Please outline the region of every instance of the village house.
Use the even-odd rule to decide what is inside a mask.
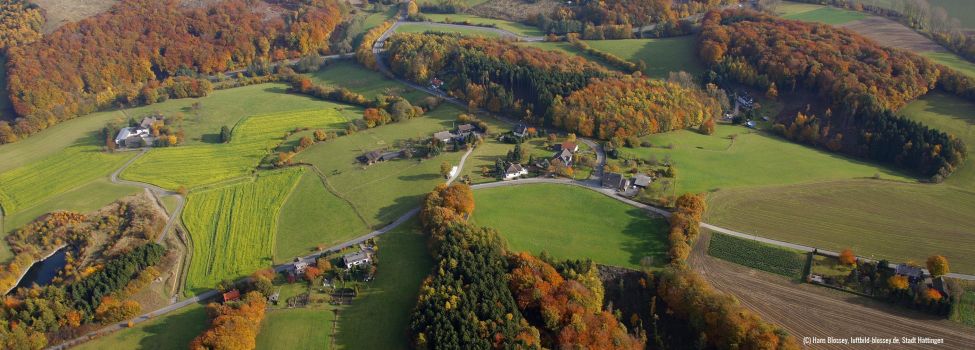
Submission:
[[[557,152],[560,152],[564,150],[567,150],[572,153],[578,152],[579,147],[576,143],[568,141],[566,141],[561,143],[553,145],[553,149]]]
[[[366,153],[358,157],[357,156],[357,160],[362,163],[367,165],[371,165],[378,162],[382,162],[399,158],[401,157],[403,152],[398,150],[396,151],[389,151],[375,150]]]
[[[505,171],[504,176],[504,180],[511,180],[519,177],[528,174],[528,171],[521,164],[515,163],[511,163]]]
[[[134,148],[143,147],[149,145],[154,141],[148,129],[139,127],[125,127],[120,130],[115,138],[115,144],[119,147],[125,147]]]
[[[371,263],[371,257],[369,253],[365,251],[357,251],[359,252],[347,254],[343,256],[343,262],[347,268],[351,268],[357,266]]]
[[[924,272],[920,267],[916,266],[909,265],[904,263],[899,263],[895,268],[895,274],[902,275],[908,277],[911,284],[915,284],[924,277]]]
[[[632,184],[634,188],[647,188],[652,183],[652,179],[650,176],[643,174],[637,174],[633,179]]]
[[[513,129],[512,134],[517,137],[524,138],[527,134],[528,127],[522,124],[519,124]]]
[[[622,191],[626,189],[627,182],[625,178],[622,174],[614,173],[607,173],[602,177],[601,181],[601,185],[606,188],[610,188],[618,191]]]
[[[433,138],[443,143],[448,143],[454,139],[457,136],[452,133],[448,131],[443,131],[433,134]]]
[[[570,151],[566,149],[562,149],[561,151],[555,152],[557,153],[553,156],[553,160],[556,159],[561,160],[563,164],[567,165],[565,166],[570,166],[572,162],[573,158],[573,153]]]

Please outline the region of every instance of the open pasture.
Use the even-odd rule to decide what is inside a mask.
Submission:
[[[914,101],[899,111],[900,114],[910,119],[918,121],[928,126],[956,136],[967,145],[970,160],[975,153],[975,103],[947,94],[939,92],[932,92]],[[972,161],[968,160],[958,169],[945,180],[945,184],[959,187],[975,192],[975,165]]]
[[[287,309],[267,311],[257,337],[257,349],[261,350],[286,349],[331,349],[331,337],[333,325],[334,313],[330,310],[305,308]]]
[[[538,28],[520,23],[497,19],[480,17],[466,14],[424,14],[430,21],[437,22],[444,22],[451,23],[464,22],[473,25],[493,25],[499,29],[505,30],[523,36],[544,36],[545,34]]]
[[[337,107],[330,109],[312,110],[262,115],[246,118],[233,128],[231,142],[226,144],[213,144],[160,148],[154,149],[138,160],[121,175],[126,179],[154,184],[164,188],[173,189],[183,186],[190,188],[202,185],[215,183],[251,174],[273,146],[280,142],[287,132],[296,128],[310,128],[341,129],[348,120],[359,114],[360,109],[352,107]]]
[[[31,207],[44,200],[56,195],[70,190],[85,184],[100,177],[106,177],[136,154],[131,152],[106,153],[95,147],[75,146],[39,161],[1,173],[0,174],[0,203],[8,215]]]
[[[628,61],[636,63],[642,60],[646,63],[647,67],[643,72],[647,76],[655,78],[666,78],[670,72],[685,71],[696,75],[704,72],[704,66],[698,59],[696,53],[696,37],[692,35],[672,38],[652,39],[597,40],[586,41],[592,48],[613,54]]]
[[[186,281],[186,289],[191,292],[197,292],[213,288],[220,280],[237,278],[271,265],[280,209],[303,173],[301,168],[292,168],[278,171],[263,173],[252,181],[220,188],[190,193],[182,217],[185,226],[189,232],[192,243],[193,252]]]
[[[677,169],[676,193],[720,191],[733,188],[776,185],[872,177],[877,173],[884,179],[902,181],[914,180],[893,170],[791,142],[787,140],[743,127],[719,124],[714,135],[703,135],[695,131],[685,130],[651,135],[641,139],[651,142],[654,147],[620,148],[622,158],[664,161],[670,159]]]
[[[75,347],[80,350],[131,349],[160,350],[180,349],[184,348],[207,327],[207,314],[203,304],[195,304],[143,323],[138,324],[134,327],[120,330],[103,337],[92,340]]]
[[[790,6],[787,4],[783,4],[784,9],[780,9],[783,18],[811,22],[817,22],[825,24],[840,25],[863,19],[870,16],[864,13],[827,6],[804,6],[810,4],[796,4],[800,6]]]
[[[420,23],[407,23],[399,26],[396,30],[397,33],[414,33],[437,32],[455,33],[467,36],[478,36],[494,38],[500,37],[500,33],[485,29],[484,30],[473,28],[468,28],[452,27],[438,26]]]
[[[709,208],[705,221],[723,227],[761,236],[835,251],[850,248],[859,255],[879,259],[885,258],[897,262],[911,260],[921,263],[930,255],[941,254],[950,260],[953,272],[975,273],[975,235],[970,228],[975,227],[975,192],[944,185],[914,184],[872,180],[849,180],[809,184],[729,190],[723,190],[709,195]]]
[[[299,154],[296,161],[306,162],[314,165],[324,173],[329,184],[339,196],[352,202],[354,207],[362,214],[370,227],[377,228],[389,223],[408,211],[420,205],[420,201],[423,196],[444,180],[439,174],[440,163],[445,161],[457,165],[464,152],[447,152],[431,159],[399,159],[366,166],[357,161],[356,157],[373,150],[386,149],[396,149],[405,139],[428,140],[434,132],[452,129],[456,116],[464,112],[456,107],[445,104],[421,117],[364,130],[313,146]]]
[[[348,203],[326,190],[320,177],[314,171],[305,171],[295,189],[288,198],[281,210],[274,252],[275,262],[284,262],[293,257],[305,255],[320,244],[330,246],[352,239],[367,232],[368,228]]]
[[[557,259],[583,259],[590,258],[597,263],[639,269],[644,258],[649,258],[653,267],[663,266],[667,261],[667,220],[650,217],[648,213],[590,190],[573,186],[550,184],[531,184],[478,190],[474,192],[476,207],[473,217],[475,224],[497,229],[513,251],[528,251],[534,254],[544,251]]]
[[[340,310],[336,339],[336,348],[349,350],[394,349],[409,349],[409,341],[406,331],[409,326],[411,309],[415,306],[420,286],[424,278],[430,273],[433,263],[426,246],[427,236],[421,231],[418,219],[413,219],[382,236],[379,242],[380,250],[380,258],[376,278],[362,290],[359,298],[351,305]]]
[[[381,94],[401,96],[414,103],[429,95],[420,91],[410,88],[375,71],[370,70],[350,60],[338,60],[318,71],[308,74],[315,83],[343,87],[370,98],[374,98]]]

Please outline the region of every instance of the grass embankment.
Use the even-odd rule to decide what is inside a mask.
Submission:
[[[452,129],[454,119],[463,111],[451,105],[443,105],[422,117],[365,130],[313,146],[298,155],[297,160],[315,165],[325,174],[328,182],[339,196],[352,202],[372,228],[384,226],[408,211],[419,206],[422,196],[444,180],[439,174],[440,164],[445,161],[457,165],[464,152],[447,152],[433,159],[409,160],[400,159],[364,166],[356,161],[356,157],[373,150],[382,149],[396,149],[399,143],[408,139],[429,139],[434,132]]]
[[[418,221],[414,219],[382,236],[380,243],[380,259],[376,277],[351,305],[340,310],[336,341],[337,349],[408,349],[410,341],[407,336],[410,314],[415,305],[421,282],[430,271],[433,265],[432,259],[427,252],[426,243],[426,235],[420,230]]]
[[[639,269],[643,257],[652,257],[653,266],[658,267],[666,263],[667,245],[667,225],[666,220],[651,218],[646,212],[587,189],[564,185],[536,184],[478,190],[474,192],[477,205],[473,218],[477,225],[495,227],[507,241],[510,248],[517,251],[529,251],[535,254],[545,251],[556,259],[584,259],[589,258],[598,263]]]
[[[182,218],[192,240],[193,253],[186,280],[186,291],[197,292],[207,290],[223,279],[234,279],[271,265],[279,212],[287,197],[297,183],[303,171],[300,167],[280,171],[264,173],[252,181],[220,188],[190,193]]]
[[[351,205],[326,190],[320,177],[314,171],[306,171],[282,207],[274,247],[274,259],[278,264],[294,257],[308,254],[319,245],[330,246],[352,239],[369,231],[365,223],[360,220]]]
[[[450,23],[465,22],[474,25],[493,25],[500,29],[505,30],[523,36],[543,36],[547,33],[542,32],[539,28],[520,23],[497,19],[487,18],[464,14],[424,14],[431,22],[445,22]]]
[[[207,326],[207,316],[203,304],[197,304],[173,312],[130,328],[114,332],[106,336],[92,340],[82,344],[75,348],[79,350],[129,349],[164,350],[186,348],[193,339],[201,333]]]
[[[902,181],[914,181],[908,177],[889,169],[795,143],[740,126],[718,125],[714,135],[704,135],[687,130],[651,135],[642,139],[652,143],[654,147],[621,148],[622,157],[647,160],[653,157],[660,161],[670,158],[678,171],[676,193],[695,192],[705,192],[745,187],[780,185],[873,177],[877,173],[884,179]]]
[[[719,233],[712,232],[707,254],[715,257],[745,266],[797,279],[801,278],[806,258],[805,254],[801,252]]]
[[[206,184],[211,184],[251,174],[265,156],[269,154],[269,149],[282,141],[282,136],[288,132],[297,128],[319,128],[335,130],[342,129],[347,121],[361,114],[361,109],[356,107],[336,105],[332,108],[254,116],[244,119],[233,129],[231,142],[224,144],[212,144],[154,149],[138,160],[122,174],[125,179],[150,183],[169,189],[175,189],[181,186],[191,188]]]

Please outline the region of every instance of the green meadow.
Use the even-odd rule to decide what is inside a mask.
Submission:
[[[166,350],[187,348],[190,342],[207,328],[207,316],[205,308],[202,304],[196,304],[139,324],[134,327],[120,330],[82,344],[75,348],[81,350],[130,349],[159,350]]]
[[[267,311],[257,337],[257,349],[261,350],[286,349],[331,349],[331,332],[334,313],[330,310],[307,308],[283,309]]]
[[[464,24],[477,25],[492,25],[500,29],[505,30],[523,36],[544,36],[545,34],[538,28],[520,23],[497,19],[480,17],[466,14],[424,14],[430,21],[437,22],[444,22],[451,23],[464,22]]]
[[[622,158],[664,161],[668,158],[677,167],[676,193],[693,192],[709,192],[734,188],[778,185],[873,177],[878,174],[885,179],[899,181],[913,181],[913,179],[894,170],[791,142],[787,140],[743,127],[719,124],[714,135],[703,135],[695,131],[685,130],[651,135],[641,139],[651,142],[654,147],[620,148]]]
[[[965,143],[969,153],[969,159],[975,152],[975,103],[942,92],[932,92],[913,102],[897,112],[906,117],[955,136],[959,138]],[[975,191],[975,165],[970,159],[945,180],[946,184]]]
[[[350,204],[326,190],[322,180],[314,171],[307,170],[281,209],[274,246],[274,261],[279,262],[289,261],[292,257],[307,255],[319,245],[331,246],[352,239],[369,231],[367,226],[356,214]]]
[[[507,242],[510,249],[516,251],[528,251],[534,254],[544,251],[557,259],[583,259],[590,258],[597,263],[632,268],[640,268],[642,259],[649,256],[654,267],[663,266],[667,261],[667,224],[665,220],[651,217],[648,213],[590,190],[573,186],[552,184],[531,184],[478,190],[474,191],[476,206],[473,219],[477,225],[496,228]]]
[[[424,92],[412,89],[375,71],[370,70],[350,60],[338,60],[330,64],[319,71],[308,74],[315,83],[343,87],[370,98],[384,94],[401,96],[414,103],[427,96]]]
[[[414,33],[437,32],[441,32],[456,33],[467,36],[498,37],[502,36],[498,33],[490,30],[484,30],[473,28],[465,28],[447,27],[418,23],[408,23],[399,26],[396,30],[397,33]]]
[[[445,180],[439,175],[440,164],[445,161],[457,165],[464,152],[447,152],[431,159],[399,159],[366,166],[357,162],[356,157],[373,150],[396,148],[399,143],[408,139],[429,139],[433,133],[451,129],[458,114],[465,112],[456,107],[445,104],[423,116],[370,129],[361,130],[352,135],[344,136],[313,146],[299,154],[296,160],[314,165],[324,173],[329,184],[338,196],[351,202],[362,215],[370,227],[377,228],[388,224],[406,212],[418,206],[423,195]],[[347,220],[356,220],[355,216]]]
[[[704,66],[698,59],[696,53],[696,36],[684,36],[674,38],[652,39],[597,40],[586,41],[592,48],[613,54],[626,60],[636,63],[642,60],[646,63],[647,67],[643,72],[647,76],[655,78],[666,78],[670,72],[685,71],[696,75],[704,72]]]

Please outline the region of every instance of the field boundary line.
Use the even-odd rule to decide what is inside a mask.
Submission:
[[[326,190],[345,202],[350,205],[350,206],[356,214],[359,219],[365,226],[365,227],[372,228],[363,215],[358,207],[350,200],[343,195],[339,193],[331,186],[326,177],[321,171],[318,167],[312,164],[306,164],[306,166],[312,168],[313,172],[318,176],[321,183],[322,183]]]

